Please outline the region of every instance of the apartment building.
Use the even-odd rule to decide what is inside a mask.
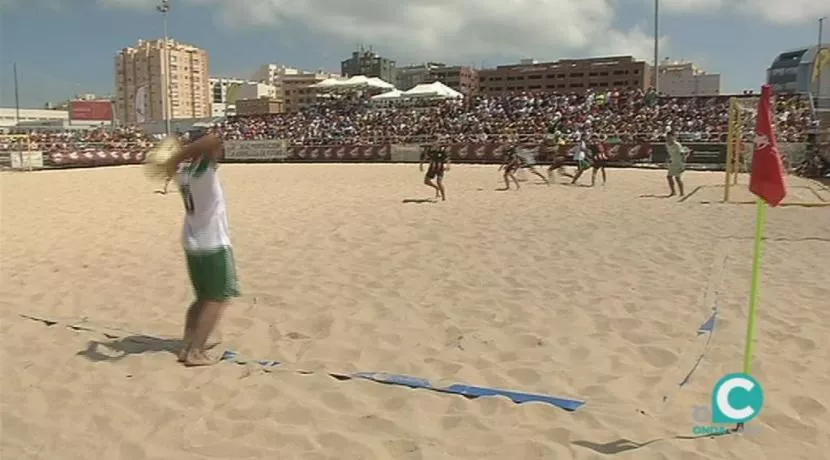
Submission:
[[[397,68],[396,81],[389,81],[402,91],[407,90],[419,84],[432,82],[431,71],[447,68],[446,64],[438,62],[426,62],[420,64],[410,65]]]
[[[239,100],[260,99],[274,99],[278,98],[277,89],[273,85],[266,83],[235,78],[228,78],[219,77],[215,78],[210,78],[212,117],[232,116],[237,114],[236,102]]]
[[[485,95],[501,95],[526,91],[537,92],[583,93],[590,89],[645,89],[650,82],[648,70],[649,66],[643,61],[639,61],[630,56],[607,57],[578,59],[565,59],[553,62],[540,63],[531,59],[522,60],[519,64],[498,66],[494,69],[483,69],[478,71],[481,93]]]
[[[446,67],[435,68],[430,71],[428,77],[430,81],[439,81],[445,85],[465,95],[472,95],[477,94],[480,90],[480,79],[478,71],[474,68],[469,66],[450,66]]]
[[[659,89],[661,93],[671,96],[681,97],[682,96],[714,96],[721,94],[721,87],[722,83],[720,74],[709,74],[697,67],[694,63],[679,61],[663,61],[659,67]]]
[[[397,78],[397,74],[396,61],[383,57],[370,49],[361,48],[353,52],[351,57],[345,60],[341,61],[341,76],[345,77],[360,76],[374,77],[379,78],[391,84],[396,84]]]
[[[203,118],[211,116],[211,92],[208,69],[209,59],[206,51],[197,47],[172,40],[157,39],[148,41],[140,40],[134,47],[124,48],[115,56],[116,118],[121,124],[129,124],[156,122],[172,119]]]
[[[311,86],[326,79],[340,77],[335,73],[325,72],[321,70],[313,71],[308,71],[277,64],[265,64],[253,74],[251,80],[257,81],[272,85],[275,89],[275,99],[281,102],[280,106],[286,112],[296,112],[316,103],[318,99],[318,92]]]

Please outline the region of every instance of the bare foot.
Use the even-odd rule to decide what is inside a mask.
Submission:
[[[192,367],[207,366],[214,365],[221,361],[221,356],[217,357],[209,356],[206,352],[202,351],[191,350],[186,356],[184,360],[184,365],[188,367]]]
[[[210,350],[223,343],[223,337],[221,332],[216,332],[210,336],[205,346],[205,350]]]
[[[189,349],[189,344],[183,342],[181,347],[177,354],[177,358],[178,362],[185,362]]]

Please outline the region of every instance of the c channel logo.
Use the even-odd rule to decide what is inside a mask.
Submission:
[[[742,373],[734,373],[725,376],[716,383],[712,396],[712,422],[717,424],[744,423],[751,421],[761,413],[765,401],[763,388],[757,380],[750,375]]]

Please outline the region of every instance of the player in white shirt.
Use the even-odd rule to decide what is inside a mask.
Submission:
[[[590,166],[586,160],[587,143],[580,137],[575,140],[575,145],[571,148],[569,152],[576,164],[576,168],[573,174],[562,171],[561,174],[566,177],[571,178],[573,184],[573,178],[581,175],[582,171]]]
[[[183,339],[183,346],[179,354],[179,360],[188,366],[201,366],[215,364],[222,357],[209,357],[206,348],[207,341],[231,299],[240,295],[239,286],[231,243],[224,192],[217,173],[218,161],[224,152],[221,139],[213,134],[208,134],[182,147],[167,163],[168,174],[176,177],[185,210],[182,242],[186,258],[189,276],[197,298],[187,311]]]
[[[689,150],[680,144],[677,140],[673,132],[666,133],[666,147],[668,155],[667,180],[670,191],[669,197],[676,195],[675,182],[680,196],[684,198],[684,185],[681,176],[685,170],[686,162],[690,154]]]

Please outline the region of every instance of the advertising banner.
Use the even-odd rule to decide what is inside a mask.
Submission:
[[[71,101],[69,105],[69,112],[70,120],[89,121],[111,121],[113,117],[113,109],[111,101]]]
[[[230,140],[225,142],[225,152],[224,159],[232,161],[239,160],[252,161],[263,161],[286,160],[287,154],[283,140],[248,140],[240,141]]]

